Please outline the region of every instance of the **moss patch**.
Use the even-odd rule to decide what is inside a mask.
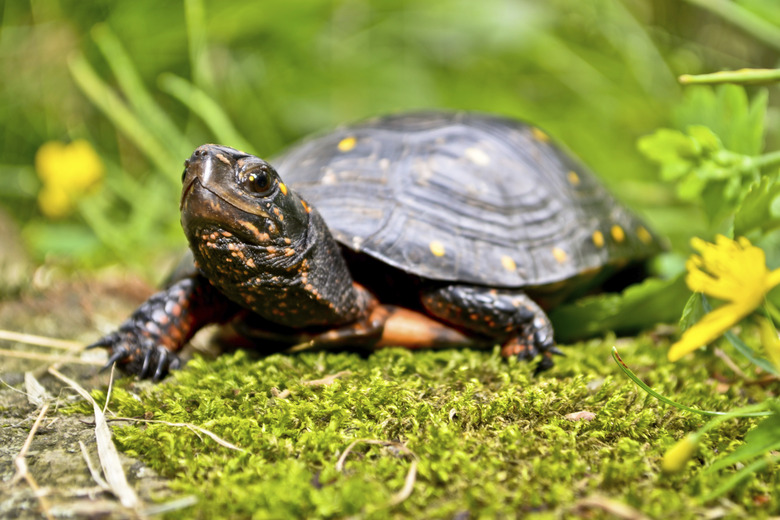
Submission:
[[[661,454],[685,433],[703,424],[701,419],[661,405],[627,380],[609,358],[614,340],[581,343],[569,349],[553,370],[534,379],[530,365],[501,359],[498,352],[458,351],[416,352],[388,348],[365,358],[350,353],[306,353],[256,359],[241,352],[206,361],[197,359],[163,383],[153,386],[126,381],[114,394],[110,408],[120,415],[196,424],[247,450],[240,454],[188,429],[153,423],[113,429],[121,449],[140,458],[170,480],[173,491],[198,496],[199,502],[186,514],[199,518],[234,517],[273,518],[304,517],[430,518],[505,517],[552,518],[577,512],[584,498],[603,497],[621,502],[654,517],[693,518],[716,506],[725,516],[763,516],[779,510],[771,491],[777,487],[779,473],[773,468],[743,485],[727,499],[714,504],[699,504],[694,497],[717,486],[719,475],[701,476],[700,469],[737,444],[754,422],[731,421],[709,437],[683,473],[670,477],[659,473]],[[671,365],[664,360],[666,349],[642,338],[618,345],[623,356],[651,386],[674,399],[708,409],[723,410],[748,402],[744,390],[734,385],[718,391],[709,370],[695,361]],[[393,494],[402,488],[411,460],[393,448],[361,444],[349,456],[343,474],[334,469],[340,455],[355,438],[400,441],[418,456],[419,468],[412,495],[400,505],[390,506]],[[327,385],[312,386],[305,383],[346,370],[350,373]],[[585,410],[596,415],[592,421],[570,421],[565,415]],[[596,508],[593,517],[607,516],[606,511]]]

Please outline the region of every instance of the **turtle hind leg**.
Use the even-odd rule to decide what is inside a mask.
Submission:
[[[561,353],[554,344],[552,324],[543,310],[524,291],[516,290],[493,289],[479,286],[456,284],[451,284],[423,289],[421,293],[421,301],[426,311],[433,316],[462,330],[492,338],[502,345],[502,354],[506,357],[515,356],[523,360],[530,360],[542,356],[536,371],[546,370],[553,366],[552,355]]]

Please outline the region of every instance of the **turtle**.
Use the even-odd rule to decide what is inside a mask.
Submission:
[[[212,144],[200,145],[185,162],[180,203],[181,222],[191,255],[164,289],[153,295],[116,329],[90,346],[110,348],[108,367],[116,362],[127,374],[158,380],[182,364],[177,353],[199,329],[208,324],[224,324],[235,338],[268,353],[297,347],[369,351],[390,345],[411,348],[484,348],[499,345],[502,356],[538,360],[538,370],[551,368],[554,354],[560,354],[546,310],[595,288],[627,266],[641,263],[661,250],[661,241],[642,220],[615,199],[587,168],[552,142],[547,134],[533,125],[507,117],[475,112],[424,111],[384,116],[349,125],[302,141],[271,162],[227,146]]]

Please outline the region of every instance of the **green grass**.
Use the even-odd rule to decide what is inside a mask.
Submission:
[[[662,453],[684,434],[700,426],[704,420],[660,404],[628,381],[610,359],[611,339],[575,345],[551,372],[533,378],[530,365],[502,359],[497,352],[462,351],[414,352],[397,349],[382,350],[366,358],[347,353],[308,353],[256,359],[242,352],[207,361],[198,358],[163,384],[152,386],[125,381],[114,394],[110,408],[120,415],[195,424],[248,451],[238,453],[186,428],[147,424],[113,429],[120,447],[169,478],[174,492],[198,497],[198,503],[189,510],[172,514],[205,518],[326,518],[355,516],[369,518],[450,518],[467,511],[474,517],[510,517],[551,518],[572,513],[578,500],[596,495],[620,501],[653,517],[695,518],[712,506],[695,500],[718,485],[718,473],[702,477],[698,470],[733,448],[754,423],[750,420],[732,421],[706,437],[698,454],[683,473],[670,477],[659,472]],[[719,393],[704,364],[668,364],[664,359],[666,348],[644,338],[620,343],[621,354],[653,388],[677,400],[707,409],[726,410],[747,401],[746,390],[735,385]],[[774,467],[735,490],[723,503],[725,516],[764,515],[779,509],[771,490],[777,486],[778,472]],[[420,464],[412,495],[399,505],[391,506],[392,496],[402,488],[411,460],[392,448],[359,444],[349,456],[343,474],[336,470],[337,459],[355,438],[403,442],[416,456]],[[310,386],[303,383],[345,370],[352,372],[328,386]],[[570,421],[564,416],[581,410],[595,413],[593,421]],[[290,390],[289,397],[274,397],[277,391]],[[770,499],[758,507],[755,497]]]

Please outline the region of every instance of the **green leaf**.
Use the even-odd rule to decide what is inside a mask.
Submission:
[[[721,119],[726,118],[731,121],[731,125],[721,127],[719,130],[720,134],[724,136],[724,140],[728,143],[727,147],[732,150],[747,153],[751,153],[747,146],[746,140],[741,137],[741,133],[744,129],[749,109],[748,97],[743,87],[734,85],[724,85],[715,90],[717,97]]]
[[[714,490],[702,499],[705,502],[712,500],[726,493],[746,479],[752,476],[760,470],[764,468],[771,462],[776,462],[780,457],[776,456],[767,459],[759,459],[735,473],[725,480]]]
[[[703,298],[702,293],[692,293],[683,310],[679,325],[681,331],[685,331],[701,319],[706,313],[704,309]]]
[[[638,150],[649,159],[660,164],[665,168],[669,165],[673,167],[664,173],[664,179],[670,180],[685,174],[690,167],[690,163],[682,158],[685,155],[690,156],[697,155],[696,144],[686,135],[679,131],[662,128],[650,135],[641,137],[638,141]]]
[[[730,199],[725,195],[729,190],[729,181],[717,180],[703,186],[700,193],[703,208],[710,222],[718,223],[724,218],[732,213],[733,209],[733,205],[725,202]]]
[[[684,277],[681,275],[675,278],[666,280],[651,278],[630,287],[620,294],[602,294],[583,298],[573,303],[558,307],[549,314],[555,327],[557,340],[563,342],[613,331],[621,333],[650,327],[660,322],[676,322],[689,295],[689,291],[684,282]]]
[[[760,182],[752,185],[737,210],[734,223],[734,230],[735,236],[745,235],[756,229],[767,231],[780,226],[780,215],[778,211],[780,204],[780,179],[776,175],[763,177]]]
[[[760,89],[754,96],[747,115],[744,120],[744,124],[740,136],[744,152],[749,155],[756,155],[760,153],[764,150],[764,140],[765,118],[767,110],[768,96],[768,91],[765,89]],[[734,151],[739,151],[735,147]]]
[[[692,172],[692,174],[685,177],[678,182],[676,193],[682,200],[696,200],[702,192],[707,186],[707,180],[702,176],[696,174],[699,172]]]
[[[745,436],[744,443],[732,452],[716,461],[713,465],[706,469],[706,473],[711,473],[740,462],[745,463],[750,459],[766,453],[780,449],[780,416],[776,414],[769,416],[763,420]]]
[[[693,125],[702,125],[707,127],[722,140],[723,147],[736,153],[751,156],[760,154],[763,148],[764,122],[768,98],[766,89],[759,89],[750,102],[744,87],[733,85],[724,85],[716,88],[700,87],[689,89],[686,93],[684,102],[675,110],[675,128],[686,129]]]
[[[687,133],[694,141],[700,145],[703,150],[708,152],[713,153],[723,148],[721,141],[715,133],[708,127],[701,125],[692,125],[687,128]]]
[[[780,375],[778,371],[771,362],[758,356],[754,350],[742,341],[737,335],[729,331],[723,335],[735,349],[753,364],[770,374]],[[701,295],[702,308],[707,313],[711,312],[712,308],[706,296]]]

